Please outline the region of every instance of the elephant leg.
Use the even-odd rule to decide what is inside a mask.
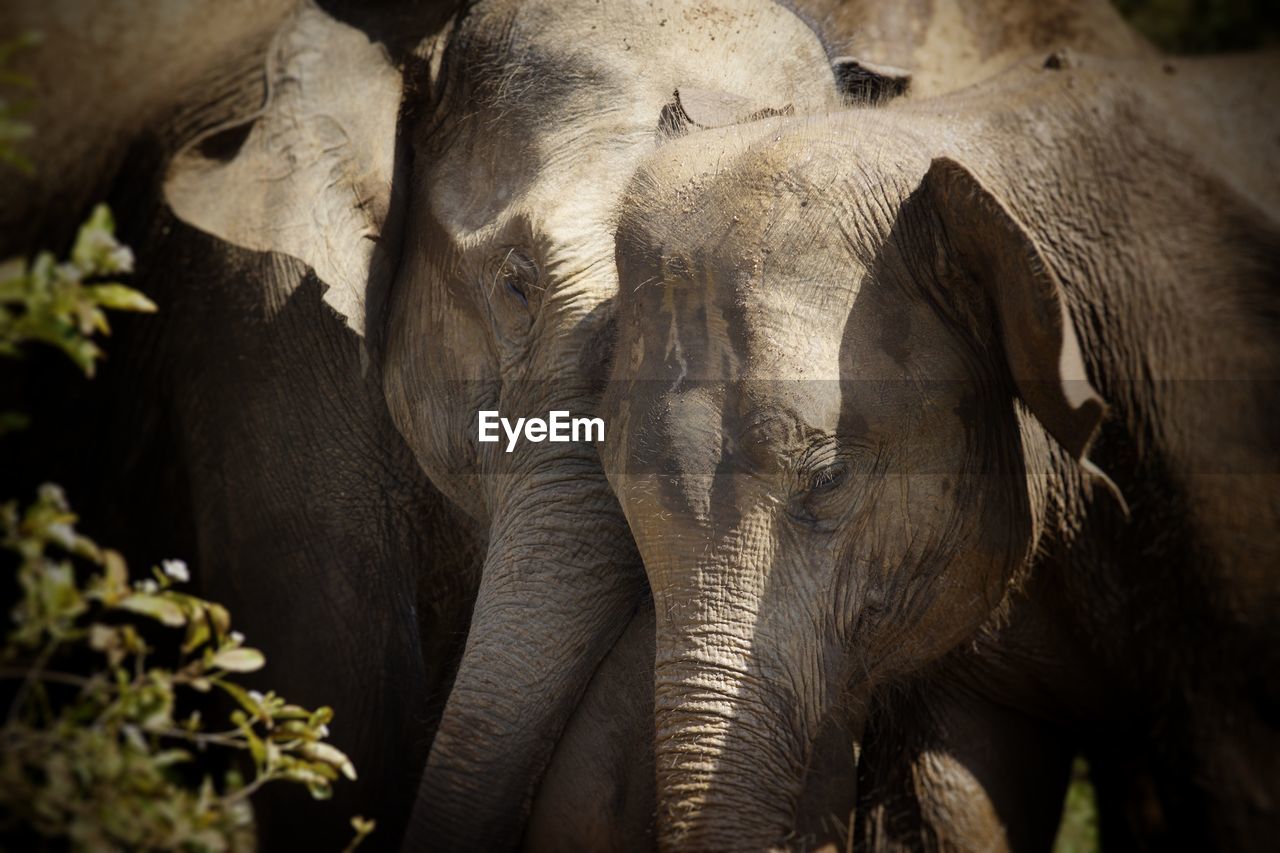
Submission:
[[[860,758],[856,836],[858,850],[1047,850],[1056,833],[1074,751],[1066,733],[1044,721],[977,696],[961,687],[925,680],[873,712]]]

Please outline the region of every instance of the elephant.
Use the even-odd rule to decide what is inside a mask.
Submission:
[[[13,55],[13,69],[31,78],[33,140],[21,148],[34,167],[30,175],[10,171],[0,183],[0,258],[64,246],[94,201],[107,201],[137,262],[131,281],[161,307],[155,316],[113,318],[106,358],[91,383],[36,350],[12,371],[15,396],[1,395],[32,414],[33,428],[3,439],[5,498],[20,498],[48,478],[62,484],[93,536],[122,550],[137,571],[171,556],[189,560],[195,591],[229,607],[235,628],[267,655],[267,666],[247,683],[310,707],[335,706],[332,742],[351,757],[360,777],[337,783],[332,801],[320,803],[292,785],[269,785],[253,798],[263,847],[328,846],[349,837],[352,814],[378,821],[370,846],[394,847],[413,803],[414,789],[463,636],[484,535],[430,483],[392,423],[377,378],[363,369],[360,341],[321,299],[321,283],[297,261],[227,245],[176,220],[163,203],[164,162],[193,137],[260,107],[264,94],[262,68],[274,32],[298,5],[291,0],[225,3],[56,0],[4,5],[2,29],[7,35],[37,30],[44,41]],[[439,30],[438,12],[422,8],[409,23],[383,9],[371,22],[357,3],[331,2],[327,11],[373,32],[394,24],[397,38]]]
[[[419,471],[476,526],[485,549],[460,661],[427,759],[406,846],[460,848],[509,847],[520,840],[537,781],[590,678],[645,599],[644,577],[630,535],[592,443],[526,442],[513,449],[479,441],[480,411],[530,419],[555,411],[592,415],[605,379],[617,282],[613,259],[613,212],[634,164],[667,139],[761,116],[831,110],[843,102],[826,49],[811,29],[783,6],[762,0],[619,3],[480,0],[409,51],[399,67],[364,34],[304,5],[277,33],[268,57],[268,98],[251,119],[214,128],[172,158],[164,197],[180,220],[233,246],[303,264],[323,290],[323,300],[358,339],[366,377],[381,382],[385,404]]]
[[[674,142],[652,154],[626,189],[616,234],[618,339],[602,409],[608,428],[602,458],[643,560],[654,598],[657,835],[662,850],[762,849],[785,845],[821,729],[836,718],[858,731],[877,708],[901,711],[898,756],[867,740],[860,758],[856,842],[869,848],[1046,849],[1052,840],[1072,755],[1080,749],[1098,772],[1104,842],[1206,849],[1265,849],[1280,829],[1279,777],[1280,483],[1277,311],[1280,307],[1280,130],[1274,110],[1280,61],[1275,55],[1174,61],[1118,60],[1056,51],[951,95],[821,116],[775,117]]]

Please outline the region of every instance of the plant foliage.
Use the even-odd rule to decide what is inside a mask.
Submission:
[[[251,849],[253,820],[249,797],[265,784],[279,779],[305,785],[314,797],[327,798],[340,775],[355,779],[355,768],[340,750],[326,742],[332,709],[307,710],[273,694],[246,690],[235,679],[264,666],[265,656],[232,630],[229,613],[223,607],[180,590],[189,573],[182,561],[167,561],[144,579],[131,579],[124,558],[81,535],[61,489],[47,484],[24,511],[13,501],[0,508],[0,546],[17,556],[21,597],[13,612],[13,626],[0,653],[0,678],[17,684],[0,733],[0,807],[14,827],[50,838],[64,838],[81,849]],[[211,731],[198,708],[200,695],[217,691],[227,695],[235,706],[226,725]],[[229,766],[219,781],[203,768],[221,763]],[[247,756],[248,761],[217,762],[211,753]],[[363,836],[372,827],[362,821],[356,830]]]
[[[96,333],[109,334],[106,309],[153,313],[157,307],[141,293],[118,282],[100,280],[133,271],[133,253],[115,239],[113,219],[106,205],[98,205],[80,229],[68,260],[59,263],[51,252],[40,252],[33,260],[15,259],[0,264],[0,355],[17,356],[21,343],[40,342],[60,349],[89,377],[103,353],[92,337]]]

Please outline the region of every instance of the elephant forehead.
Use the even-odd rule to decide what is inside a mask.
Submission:
[[[625,180],[652,144],[651,135],[623,134],[618,128],[591,130],[579,128],[574,137],[556,145],[557,134],[552,130],[498,124],[488,133],[478,133],[466,144],[455,144],[443,155],[428,176],[425,189],[433,216],[460,246],[501,232],[516,217],[559,229],[561,238],[591,227],[612,229],[612,211]]]
[[[536,47],[549,68],[562,68],[567,60],[591,69],[610,69],[634,83],[668,89],[674,83],[743,93],[785,91],[805,100],[796,109],[837,103],[823,45],[812,30],[784,4],[757,0],[614,0],[604,3],[593,0],[494,0],[480,5],[508,10],[509,26],[489,28],[499,54]],[[763,54],[758,47],[764,38],[775,49]],[[817,83],[807,92],[797,84]]]
[[[662,110],[681,86],[735,94],[769,109],[806,111],[836,106],[837,95],[821,43],[801,20],[778,4],[756,0],[651,0],[608,3],[492,0],[477,5],[451,43],[453,73],[465,77],[455,89],[466,96],[447,120],[449,140],[434,169],[432,212],[461,231],[476,231],[489,225],[513,200],[540,203],[546,188],[559,195],[605,190],[613,201],[641,159],[653,149]],[[762,57],[757,45],[766,33],[771,45],[784,45]]]

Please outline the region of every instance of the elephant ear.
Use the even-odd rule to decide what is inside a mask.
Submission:
[[[987,291],[996,310],[1004,352],[1020,398],[1055,440],[1078,461],[1084,462],[1091,472],[1102,473],[1088,464],[1087,455],[1107,407],[1087,377],[1080,343],[1058,279],[1046,263],[1024,227],[970,171],[950,158],[934,159],[922,185],[942,221],[950,245],[959,253],[960,266]]]
[[[176,215],[190,225],[243,248],[287,254],[309,265],[327,288],[323,298],[357,334],[364,336],[366,295],[375,246],[389,211],[402,78],[383,50],[358,30],[340,23],[307,3],[277,33],[267,58],[267,97],[263,110],[238,127],[249,132],[231,159],[215,157],[212,137],[231,133],[232,128],[219,128],[190,144],[172,160],[165,182],[165,197]]]

